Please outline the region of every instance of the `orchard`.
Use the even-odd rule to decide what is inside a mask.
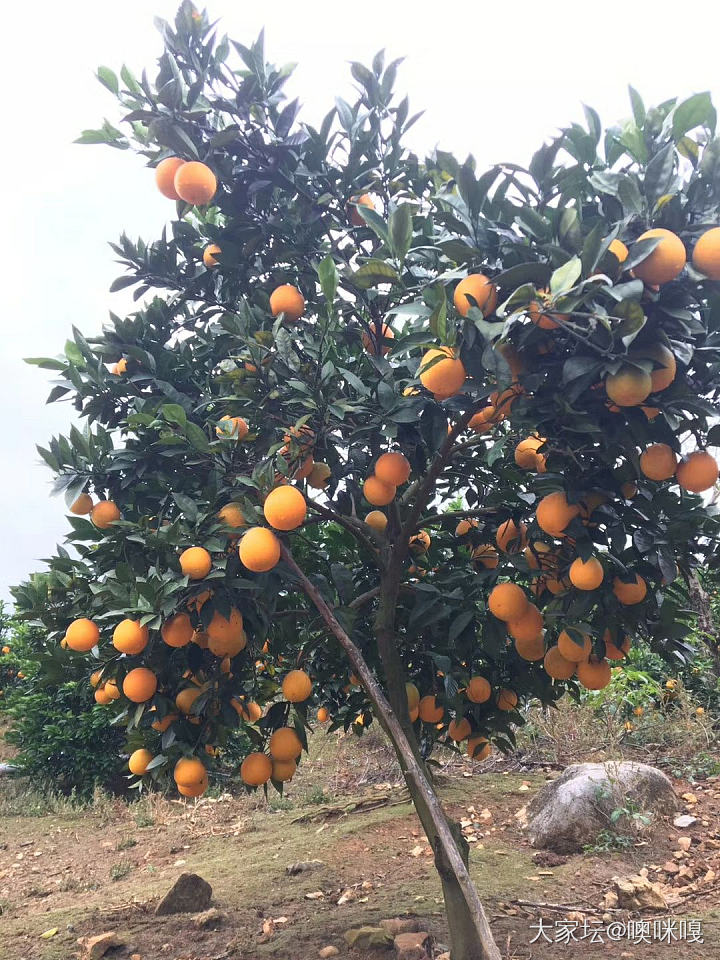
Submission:
[[[109,722],[127,727],[128,773],[138,786],[173,780],[181,796],[200,797],[213,782],[215,759],[234,730],[242,727],[253,746],[236,773],[248,789],[282,788],[302,761],[309,731],[322,724],[360,734],[377,721],[394,747],[441,876],[454,960],[500,959],[467,865],[467,845],[437,799],[427,761],[435,745],[468,753],[479,766],[492,751],[510,752],[526,704],[604,688],[638,637],[669,659],[686,655],[687,616],[677,587],[717,553],[718,521],[708,495],[718,480],[720,337],[720,140],[715,136],[716,112],[706,93],[648,108],[631,89],[632,119],[604,130],[594,109],[538,149],[527,168],[501,163],[484,172],[440,150],[422,160],[402,145],[417,116],[393,91],[398,63],[351,64],[357,99],[337,103],[317,128],[303,122],[282,91],[291,70],[266,64],[262,38],[249,47],[219,36],[205,14],[183,2],[174,25],[162,24],[164,48],[155,77],[101,67],[97,76],[119,102],[121,130],[109,123],[79,138],[134,153],[148,165],[147,189],[167,197],[168,228],[153,242],[122,237],[112,246],[124,270],[112,290],[131,289],[138,306],[90,335],[74,329],[61,357],[29,361],[57,375],[49,401],[70,401],[83,425],[39,448],[69,509],[68,549],[59,547],[49,570],[14,589],[19,615],[44,628],[53,666],[74,671],[80,661]]]

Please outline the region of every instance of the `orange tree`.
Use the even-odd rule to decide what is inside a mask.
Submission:
[[[442,877],[454,960],[500,957],[467,868],[467,851],[437,799],[425,761],[434,744],[462,745],[479,761],[495,746],[507,751],[530,697],[550,705],[567,690],[602,688],[636,636],[648,639],[667,656],[684,655],[685,612],[671,586],[716,550],[717,522],[702,496],[717,480],[717,465],[705,448],[717,439],[720,302],[720,149],[713,106],[705,93],[647,110],[632,90],[632,120],[604,132],[594,110],[536,152],[527,170],[503,163],[483,173],[440,150],[424,162],[404,149],[402,137],[415,119],[392,92],[397,63],[352,64],[356,102],[339,100],[318,128],[302,123],[281,90],[290,70],[265,64],[262,40],[249,47],[218,37],[205,15],[184,3],[173,26],[160,23],[165,48],[154,80],[100,68],[99,78],[121,102],[124,127],[85,131],[80,141],[134,150],[146,159],[168,204],[169,228],[153,243],[123,237],[113,246],[125,270],[112,289],[133,288],[139,307],[87,339],[76,329],[61,358],[30,361],[58,372],[50,400],[70,399],[86,425],[40,449],[70,507],[70,552],[59,548],[46,578],[33,578],[14,591],[21,614],[45,625],[60,662],[84,658],[109,720],[126,722],[131,774],[150,780],[170,773],[184,796],[200,796],[213,776],[216,749],[241,725],[254,745],[239,774],[250,787],[290,779],[316,716],[357,732],[378,720],[392,742]]]

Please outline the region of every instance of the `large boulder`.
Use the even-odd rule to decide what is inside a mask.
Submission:
[[[614,828],[611,818],[614,811],[632,804],[637,810],[649,815],[669,815],[678,809],[678,801],[669,778],[659,770],[648,765],[631,762],[607,762],[571,765],[555,780],[545,786],[532,801],[528,809],[528,832],[531,844],[535,847],[549,849],[561,854],[581,851],[586,844],[593,842],[602,831]],[[622,821],[617,826],[618,832],[622,832]]]
[[[156,915],[167,915],[181,913],[199,913],[208,909],[210,905],[212,894],[212,886],[198,875],[189,873],[182,873],[154,910]]]

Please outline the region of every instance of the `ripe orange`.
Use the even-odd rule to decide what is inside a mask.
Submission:
[[[605,655],[608,660],[619,660],[624,659],[631,647],[631,641],[629,637],[625,636],[619,648],[612,640],[612,635],[610,629],[605,629],[603,636],[603,640],[605,644]]]
[[[693,266],[701,273],[710,279],[716,281],[720,280],[720,227],[715,227],[703,233],[696,242],[692,258]]]
[[[154,696],[157,689],[157,677],[151,670],[145,667],[137,667],[130,671],[124,678],[122,687],[124,695],[130,700],[135,703],[141,703],[150,699]]]
[[[384,482],[372,474],[365,481],[362,488],[365,499],[374,506],[384,506],[390,503],[394,498],[396,494],[396,486]]]
[[[317,718],[318,722],[323,723],[327,722],[330,718],[330,715],[328,709],[324,707],[320,707],[317,712]]]
[[[193,580],[202,579],[209,573],[212,566],[212,561],[211,556],[205,548],[195,546],[195,547],[188,548],[181,553],[179,559],[182,573]]]
[[[599,560],[593,556],[586,562],[579,557],[577,557],[570,566],[569,573],[569,578],[572,584],[578,589],[587,591],[596,589],[602,583],[604,576],[604,570]]]
[[[499,561],[499,557],[496,549],[490,544],[481,544],[474,548],[471,555],[473,562],[481,564],[486,569],[493,569],[497,568]]]
[[[90,515],[90,519],[97,528],[104,530],[109,528],[112,523],[121,519],[121,512],[113,501],[99,501],[92,509]]]
[[[496,585],[490,593],[488,600],[488,607],[491,613],[499,619],[507,622],[520,620],[526,612],[528,604],[527,598],[521,587],[512,583],[502,583]]]
[[[269,743],[270,754],[274,760],[285,761],[294,760],[298,758],[302,751],[302,744],[297,734],[294,729],[287,727],[283,727],[274,731],[270,738]]]
[[[678,466],[676,476],[679,486],[692,493],[700,493],[709,489],[714,486],[718,479],[718,464],[710,454],[704,451],[695,451],[686,457]]]
[[[420,697],[419,691],[416,685],[410,682],[406,682],[406,693],[409,711],[413,711],[419,707]]]
[[[588,661],[578,663],[576,673],[581,685],[590,690],[599,690],[604,688],[610,683],[611,677],[611,670],[610,665],[607,660],[592,656]]]
[[[257,573],[266,572],[274,568],[279,561],[281,552],[280,542],[272,531],[263,527],[253,527],[246,532],[240,541],[239,550],[240,560],[247,569]]]
[[[549,648],[544,658],[544,669],[552,679],[565,680],[573,676],[577,665],[575,661],[569,660],[562,655],[557,645]]]
[[[538,524],[545,532],[555,536],[561,535],[573,518],[579,514],[579,505],[568,503],[565,491],[555,491],[542,498],[536,507],[536,519]]]
[[[387,526],[388,520],[387,516],[380,511],[376,510],[368,512],[365,518],[365,522],[375,530],[381,533],[384,532]]]
[[[236,502],[230,502],[221,508],[218,512],[217,516],[220,521],[226,525],[236,529],[247,525],[240,504]]]
[[[455,535],[458,537],[464,537],[469,533],[471,529],[478,526],[478,521],[473,518],[468,519],[461,519],[458,523],[455,529]]]
[[[283,761],[272,760],[272,772],[271,779],[277,783],[286,782],[290,781],[296,772],[297,764],[295,760]]]
[[[179,793],[183,796],[191,798],[198,798],[207,790],[208,784],[207,773],[203,780],[198,783],[188,787],[179,785],[177,787]]]
[[[277,317],[282,312],[286,321],[293,322],[299,320],[304,314],[306,305],[305,300],[300,290],[290,284],[283,284],[275,289],[270,296],[270,308],[273,315]]]
[[[202,688],[195,686],[191,686],[183,689],[176,695],[175,704],[179,712],[187,716],[191,714],[193,705],[200,695],[204,692]]]
[[[246,701],[242,699],[231,698],[230,704],[236,711],[246,722],[255,724],[262,717],[263,713],[262,708],[255,701]]]
[[[489,682],[484,676],[476,675],[471,678],[467,686],[466,693],[467,699],[474,703],[483,703],[490,699],[492,690]]]
[[[431,538],[429,534],[426,530],[421,530],[410,538],[409,543],[409,547],[412,553],[417,556],[426,554],[431,544]]]
[[[165,732],[178,718],[178,714],[174,713],[169,713],[163,719],[154,721],[151,725],[151,728],[159,732]]]
[[[634,498],[638,491],[637,483],[633,481],[627,481],[621,485],[620,491],[624,499],[629,500]]]
[[[115,628],[112,641],[114,646],[122,653],[129,655],[135,655],[143,651],[147,645],[149,637],[149,632],[147,626],[141,626],[140,622],[130,619],[124,619]]]
[[[466,372],[462,361],[456,357],[452,348],[448,347],[431,348],[423,355],[418,372],[420,381],[427,390],[445,399],[457,394],[463,387],[466,377]]]
[[[217,189],[217,180],[212,170],[204,163],[197,161],[191,161],[183,164],[177,168],[174,179],[174,188],[180,199],[190,204],[197,205],[207,205],[213,198]]]
[[[174,183],[174,179],[178,169],[186,162],[178,157],[169,157],[162,160],[155,168],[155,179],[157,187],[162,194],[169,199],[178,201],[180,198],[175,189]]]
[[[87,618],[80,618],[73,621],[68,627],[66,631],[65,638],[70,649],[80,652],[86,652],[90,650],[98,644],[100,635],[98,626],[91,620]],[[11,652],[9,646],[6,651],[3,647],[3,652],[7,653]]]
[[[294,530],[304,522],[307,511],[306,501],[302,493],[295,487],[284,485],[272,490],[265,500],[264,507],[264,515],[269,524],[276,529],[284,531]]]
[[[504,414],[499,413],[495,404],[490,404],[472,416],[467,427],[477,433],[484,433],[489,431],[498,422],[504,418]]]
[[[558,651],[565,660],[577,663],[588,659],[592,651],[592,644],[589,635],[582,635],[582,646],[577,640],[577,632],[571,634],[564,630],[559,634],[557,645]]]
[[[131,773],[137,776],[141,776],[145,774],[148,764],[152,761],[153,757],[149,750],[142,748],[136,750],[129,756],[128,767]]]
[[[312,682],[308,674],[304,671],[300,669],[296,669],[289,672],[282,681],[282,693],[286,700],[292,703],[298,703],[303,702],[311,696],[312,690]]]
[[[442,721],[444,714],[444,706],[437,704],[435,695],[426,695],[421,698],[419,702],[419,716],[422,721],[428,723],[438,723]]]
[[[622,241],[616,238],[610,242],[608,249],[610,253],[614,254],[620,264],[621,264],[628,258],[628,248]]]
[[[528,601],[525,610],[521,617],[515,620],[508,621],[507,625],[507,629],[509,633],[515,640],[528,642],[540,639],[542,648],[542,633],[544,625],[543,617],[538,608]]]
[[[614,374],[608,374],[605,380],[605,388],[607,395],[613,403],[620,407],[635,406],[640,405],[652,391],[652,380],[650,374],[640,368],[625,364]]]
[[[628,583],[624,582],[616,576],[613,582],[613,591],[618,600],[624,605],[632,605],[643,601],[647,592],[647,586],[645,581],[640,575],[636,574],[634,582]]]
[[[448,735],[454,742],[460,742],[468,738],[471,732],[471,726],[469,722],[465,717],[459,718],[461,719],[456,718],[451,721],[448,727]]]
[[[369,354],[374,356],[378,354],[377,345],[377,324],[371,323],[369,332],[365,330],[362,332],[361,341],[364,348]],[[383,356],[387,356],[392,346],[386,341],[395,339],[395,334],[389,324],[383,322],[380,332],[380,338],[381,342],[380,351]]]
[[[270,758],[262,752],[255,752],[249,754],[243,761],[240,768],[240,774],[243,781],[249,786],[255,787],[263,785],[271,778],[273,771],[273,764]]]
[[[110,703],[112,699],[109,695],[105,688],[105,685],[102,685],[96,689],[94,693],[94,698],[96,702],[101,705],[106,705]]]
[[[401,453],[397,451],[381,454],[376,463],[374,470],[374,475],[384,483],[393,486],[400,486],[408,481],[411,471],[411,465],[405,456]]]
[[[660,238],[660,241],[652,253],[644,260],[633,268],[634,274],[645,283],[651,285],[660,285],[670,282],[682,272],[686,262],[686,251],[683,243],[677,235],[665,228],[657,228],[646,231],[637,240]]]
[[[543,309],[544,304],[536,300],[532,300],[528,305],[527,312],[533,324],[544,330],[548,331],[558,329],[561,325],[556,318],[565,320],[569,317],[564,314],[545,313]],[[547,291],[540,291],[543,295],[543,300],[547,301],[548,298]]]
[[[206,630],[208,638],[208,647],[215,656],[222,657],[234,657],[246,647],[247,639],[243,629],[243,616],[237,609],[233,608],[228,612],[230,617],[226,618],[216,610]]]
[[[496,697],[496,706],[502,711],[511,711],[517,706],[518,700],[518,696],[513,690],[506,688],[500,688]]]
[[[218,438],[240,441],[246,437],[249,431],[249,427],[245,419],[241,417],[233,417],[229,415],[221,417],[215,431]]]
[[[479,762],[485,760],[489,756],[492,751],[491,746],[485,737],[479,736],[468,739],[467,750],[467,755],[474,760]]]
[[[76,515],[85,515],[91,513],[93,506],[93,502],[91,496],[86,493],[81,493],[69,508],[70,512]]]
[[[497,305],[497,291],[495,286],[489,278],[482,274],[471,274],[459,282],[455,289],[453,300],[456,309],[462,317],[467,316],[471,306],[477,306],[485,317],[493,313]],[[467,298],[472,297],[475,303]]]
[[[656,393],[665,390],[675,379],[677,367],[674,353],[663,344],[658,342],[651,344],[639,346],[630,351],[629,357],[636,359],[650,359],[661,365],[650,372],[652,392]]]
[[[105,695],[109,701],[113,701],[119,699],[121,694],[115,679],[112,678],[102,685]]]
[[[164,642],[170,647],[179,648],[187,645],[191,641],[194,631],[192,624],[188,615],[184,613],[180,613],[168,619],[163,625],[161,629],[161,635]]]
[[[678,462],[675,452],[666,443],[657,443],[649,446],[640,457],[640,467],[643,474],[649,479],[660,482],[667,480],[674,476],[677,468]]]
[[[498,547],[505,552],[512,553],[517,553],[527,545],[527,528],[526,524],[521,522],[518,526],[511,518],[500,525],[496,534],[496,542]]]
[[[519,442],[515,448],[514,457],[516,464],[523,469],[532,470],[537,470],[539,456],[537,450],[546,443],[546,439],[536,436],[530,436]]]
[[[307,476],[308,487],[309,486],[315,489],[322,490],[327,487],[331,476],[331,469],[327,463],[321,462],[313,462],[312,467]]]
[[[375,209],[374,203],[372,197],[366,193],[360,195],[351,197],[348,205],[350,212],[350,219],[353,226],[357,227],[361,227],[365,225],[365,221],[357,208],[359,206],[364,206],[371,209]]]
[[[531,570],[553,570],[557,568],[558,564],[558,559],[550,546],[542,541],[535,541],[532,546],[528,546],[523,550],[523,554]]]
[[[207,780],[207,771],[204,765],[200,759],[195,757],[183,757],[177,761],[174,770],[173,777],[178,787],[191,788]]]
[[[219,262],[216,258],[217,255],[222,253],[220,246],[214,243],[209,245],[204,249],[202,257],[204,265],[209,269],[213,268],[218,265]]]

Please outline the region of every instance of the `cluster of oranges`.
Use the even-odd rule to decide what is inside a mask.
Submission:
[[[89,515],[92,522],[98,529],[106,530],[115,522],[122,519],[120,510],[112,500],[100,500],[95,504],[88,493],[81,493],[69,508],[71,513],[78,516]]]

